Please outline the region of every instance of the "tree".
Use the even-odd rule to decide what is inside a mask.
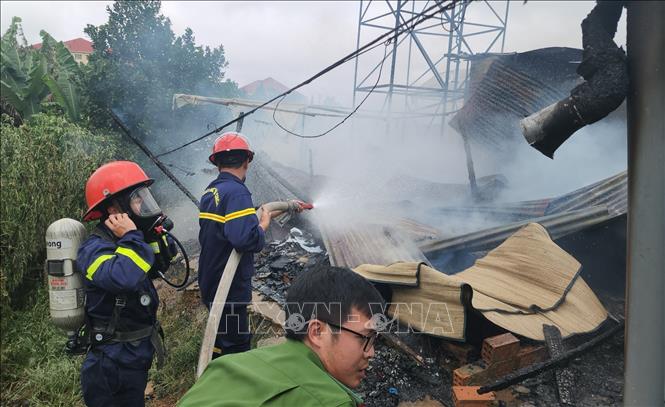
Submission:
[[[50,94],[53,99],[65,112],[70,120],[77,121],[80,117],[80,98],[79,83],[81,75],[80,68],[62,42],[58,42],[46,32],[42,30],[40,34],[42,38],[42,47],[38,50],[28,47],[20,26],[21,18],[14,17],[10,26],[1,39],[1,51],[2,61],[0,65],[0,82],[2,93],[2,111],[13,117],[14,123],[18,124],[42,110],[42,103]]]
[[[173,112],[171,108],[173,93],[193,93],[221,97],[231,97],[237,94],[236,83],[224,79],[227,63],[222,45],[212,49],[196,45],[192,30],[188,28],[182,36],[175,37],[169,19],[160,14],[161,3],[157,1],[128,2],[119,1],[107,8],[109,18],[105,24],[98,26],[88,25],[84,30],[92,39],[94,51],[89,60],[89,70],[86,80],[90,105],[90,115],[98,126],[109,122],[105,109],[118,108],[133,126],[139,126],[143,132],[161,135],[176,132],[183,127],[184,118],[203,120],[203,109]],[[219,116],[219,107],[214,113]]]

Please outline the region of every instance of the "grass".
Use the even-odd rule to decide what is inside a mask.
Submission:
[[[83,406],[79,377],[80,369],[84,356],[69,356],[64,353],[66,335],[51,324],[48,306],[48,292],[42,287],[36,291],[31,304],[23,311],[15,311],[2,321],[1,376],[2,380],[1,397],[3,406]],[[150,379],[153,383],[156,399],[151,404],[156,406],[165,400],[170,400],[167,404],[177,401],[194,383],[202,332],[208,314],[198,301],[180,293],[176,294],[169,288],[162,288],[159,293],[164,297],[159,317],[165,330],[166,342],[169,353],[164,367],[160,371],[153,367],[150,373]]]
[[[165,365],[160,371],[153,366],[150,376],[153,384],[157,401],[161,399],[178,400],[194,383],[196,376],[196,368],[202,340],[202,336],[207,318],[207,312],[193,292],[177,292],[161,283],[162,288],[159,289],[161,305],[159,319],[165,331],[165,338],[168,354]]]
[[[1,354],[2,370],[1,376],[2,386],[1,392],[3,405],[56,406],[83,406],[80,390],[79,371],[84,356],[69,357],[63,352],[66,335],[50,323],[48,304],[48,294],[43,287],[33,293],[32,303],[24,311],[15,311],[10,315],[3,315],[1,339],[2,343]]]

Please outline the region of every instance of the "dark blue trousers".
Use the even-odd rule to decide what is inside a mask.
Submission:
[[[100,351],[89,351],[83,363],[81,371],[81,384],[85,404],[90,407],[125,406],[131,407],[138,406],[145,406],[144,395],[148,377],[148,371],[144,369],[135,369],[121,366]]]
[[[244,352],[250,350],[251,335],[249,325],[249,320],[247,312],[247,304],[244,303],[225,304],[221,317],[212,357],[213,359],[222,355]]]

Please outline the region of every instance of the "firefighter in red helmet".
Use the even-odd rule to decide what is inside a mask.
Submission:
[[[127,406],[143,406],[148,374],[154,354],[158,355],[158,366],[164,353],[161,329],[157,320],[158,296],[152,281],[156,252],[149,242],[150,231],[162,214],[148,187],[154,182],[136,163],[128,161],[115,161],[103,165],[92,174],[86,183],[85,192],[88,208],[83,220],[99,220],[98,225],[78,251],[77,264],[83,276],[86,295],[86,323],[90,338],[90,348],[81,368],[81,383],[85,403],[90,406],[122,405]]]
[[[264,232],[268,229],[272,213],[263,210],[261,219],[257,218],[256,211],[250,192],[244,183],[249,166],[255,156],[244,136],[236,132],[227,132],[218,137],[214,144],[209,161],[219,169],[219,176],[209,184],[200,201],[200,209],[199,222],[200,226],[199,239],[201,250],[199,261],[199,286],[203,303],[210,309],[225,266],[233,249],[237,250],[242,256],[228,294],[227,301],[221,317],[212,357],[215,358],[221,355],[242,352],[250,349],[250,336],[247,306],[251,299],[251,277],[254,273],[253,255],[263,249],[265,242]]]

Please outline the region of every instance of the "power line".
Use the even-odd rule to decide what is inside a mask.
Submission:
[[[277,108],[286,96],[282,97],[277,104],[272,116],[275,123],[284,131],[294,136],[305,139],[310,139],[319,138],[331,132],[341,125],[357,111],[363,104],[373,92],[380,80],[384,63],[387,58],[387,51],[389,43],[390,42],[386,42],[384,50],[384,54],[379,71],[377,79],[374,85],[360,103],[347,115],[339,122],[332,127],[326,131],[320,134],[311,136],[307,136],[303,134],[298,134],[286,128],[277,120],[276,116]]]
[[[439,13],[450,9],[463,0],[452,0],[448,5],[442,6],[440,1],[436,1],[436,4],[426,9],[423,13],[408,20],[396,27],[396,28],[385,33],[344,57],[298,85],[274,97],[261,105],[256,107],[248,112],[240,115],[234,119],[207,133],[180,146],[159,154],[155,157],[161,157],[172,153],[217,133],[226,127],[241,120],[260,109],[277,100],[308,84],[341,65],[364,53],[378,46],[380,42],[391,36],[393,41],[401,34],[406,31],[413,31],[415,27]]]

